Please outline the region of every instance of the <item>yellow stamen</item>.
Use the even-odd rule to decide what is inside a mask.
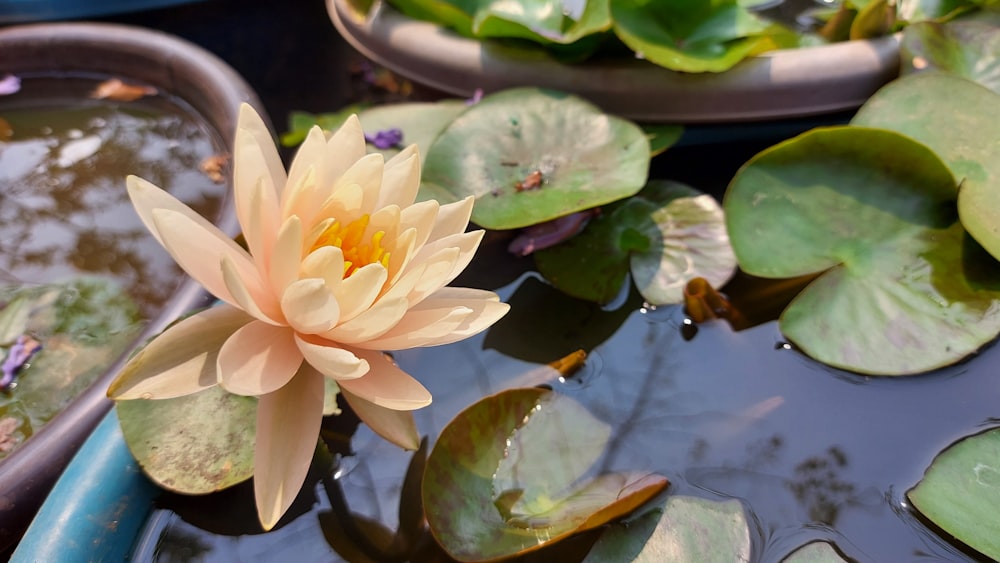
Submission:
[[[381,245],[385,235],[385,231],[377,231],[370,236],[370,243],[364,243],[364,237],[370,221],[370,215],[366,214],[345,225],[338,221],[332,222],[317,238],[313,246],[312,250],[325,246],[335,246],[341,249],[344,257],[344,268],[343,277],[347,278],[360,268],[373,263],[379,263],[384,267],[388,268],[390,253]]]

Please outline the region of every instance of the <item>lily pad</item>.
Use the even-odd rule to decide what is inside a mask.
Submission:
[[[117,413],[125,440],[134,457],[152,481],[169,490],[190,494],[204,494],[220,490],[252,477],[257,400],[232,394],[216,386],[194,394],[172,399],[154,400],[132,400],[116,402]]]
[[[919,373],[957,362],[997,336],[1000,331],[999,291],[980,282],[976,269],[989,268],[966,242],[966,234],[956,219],[954,204],[957,190],[951,172],[929,148],[895,132],[851,126],[817,129],[763,151],[745,164],[730,185],[724,203],[731,241],[741,267],[752,276],[787,278],[818,272],[823,272],[793,300],[780,316],[780,330],[807,354],[824,363],[860,373],[888,375]]]
[[[540,388],[508,390],[481,400],[457,415],[442,432],[428,459],[422,489],[427,522],[436,540],[452,557],[465,561],[488,561],[532,551],[577,532],[593,529],[628,513],[662,491],[669,484],[664,477],[647,473],[612,473],[584,479],[587,472],[602,453],[610,434],[609,426],[590,415],[581,405],[566,397]]]
[[[903,77],[882,88],[859,111],[851,124],[898,131],[930,147],[948,166],[961,186],[958,198],[958,212],[965,229],[995,257],[1000,257],[1000,122],[987,117],[1000,113],[1000,96],[982,86],[961,78],[937,73],[923,73]]]
[[[688,0],[668,2],[649,2],[637,0],[617,0],[610,5],[615,34],[641,58],[673,70],[688,72],[723,72],[748,56],[766,49],[769,44],[768,33],[775,26],[758,17],[734,0]]]
[[[584,563],[655,563],[671,561],[751,561],[751,541],[749,528],[741,502],[734,500],[720,502],[685,496],[670,496],[660,506],[608,528],[592,548]]]
[[[381,130],[398,129],[402,132],[402,140],[398,147],[379,150],[388,160],[406,146],[413,144],[417,145],[422,161],[426,159],[429,148],[434,140],[447,125],[457,116],[466,110],[468,106],[462,100],[447,100],[434,103],[409,103],[381,105],[359,111],[358,117],[365,133],[371,135]]]
[[[782,563],[848,563],[848,560],[844,558],[832,544],[824,541],[816,541],[807,544],[792,552],[789,556],[782,560]]]
[[[900,48],[902,65],[901,70],[904,74],[929,70],[938,70],[975,81],[1000,94],[1000,28],[983,22],[973,21],[956,21],[945,24],[926,22],[910,25],[903,32]]]
[[[640,293],[650,303],[656,305],[682,303],[684,286],[693,278],[704,277],[715,287],[723,285],[734,273],[737,262],[730,246],[721,207],[714,198],[682,184],[668,181],[652,181],[636,196],[616,206],[604,216],[594,219],[581,234],[557,246],[536,252],[536,263],[541,273],[558,288],[578,298],[607,303],[617,296],[629,270]]]
[[[440,134],[428,151],[422,181],[437,187],[458,200],[472,194],[477,199],[472,218],[475,223],[488,229],[509,229],[527,226],[631,196],[641,189],[647,178],[650,153],[649,142],[640,128],[631,122],[602,113],[597,107],[574,96],[553,91],[533,88],[517,88],[489,95],[460,115]]]
[[[479,38],[499,37],[527,39],[544,44],[548,43],[571,44],[587,36],[609,30],[611,26],[609,0],[592,0],[572,2],[564,0],[529,0],[518,2],[497,2],[490,0],[473,0],[472,33]]]
[[[994,560],[1000,559],[1000,521],[997,517],[997,507],[1000,503],[1000,429],[993,429],[965,439],[944,450],[933,462],[918,485],[906,495],[917,509],[938,526],[961,541]]]

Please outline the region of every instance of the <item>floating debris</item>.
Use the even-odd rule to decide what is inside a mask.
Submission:
[[[0,367],[2,374],[0,377],[0,390],[7,391],[11,390],[15,384],[16,376],[32,357],[36,353],[41,349],[41,343],[28,335],[21,335],[10,348],[6,358]]]
[[[522,181],[517,182],[515,185],[515,190],[519,192],[538,189],[541,188],[544,180],[542,172],[538,170],[534,170]]]
[[[105,81],[98,85],[89,96],[94,99],[106,99],[125,102],[132,101],[148,96],[156,95],[159,91],[152,86],[131,84],[126,83],[116,77]]]
[[[401,129],[397,128],[379,130],[373,135],[365,133],[364,137],[366,142],[382,150],[393,148],[399,148],[403,139],[403,133]]]
[[[553,220],[533,225],[524,229],[508,246],[508,251],[518,256],[526,256],[536,251],[553,246],[578,234],[584,229],[591,218],[600,214],[600,208],[593,208],[562,216]]]
[[[10,95],[19,92],[21,88],[21,79],[13,74],[5,74],[0,80],[0,95]]]
[[[0,419],[0,453],[7,453],[14,449],[20,441],[15,433],[19,427],[19,423],[16,418],[8,416]]]
[[[221,184],[225,182],[225,177],[223,170],[228,163],[230,158],[228,154],[217,154],[205,158],[201,162],[199,168],[211,181],[217,184]]]

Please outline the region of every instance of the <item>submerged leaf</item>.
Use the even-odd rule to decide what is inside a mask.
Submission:
[[[751,553],[750,531],[741,503],[735,500],[720,502],[685,496],[670,496],[659,506],[640,515],[630,518],[627,522],[610,526],[592,548],[584,563],[613,563],[689,561],[749,561]]]
[[[98,99],[107,99],[128,102],[137,100],[144,97],[155,95],[159,92],[155,87],[146,85],[126,83],[117,78],[112,78],[101,83],[96,87],[90,95],[91,98]]]
[[[442,432],[428,459],[423,485],[423,500],[429,526],[436,539],[452,557],[465,561],[486,561],[535,550],[569,535],[600,526],[635,509],[668,486],[665,478],[650,473],[612,473],[584,479],[589,469],[602,454],[610,433],[609,426],[593,417],[575,401],[542,389],[513,389],[483,399],[457,415]]]
[[[543,222],[574,212],[599,206],[635,194],[646,181],[650,155],[649,142],[639,127],[632,123],[603,113],[595,106],[576,97],[552,91],[532,88],[519,88],[488,95],[453,120],[431,146],[426,156],[421,197],[429,197],[428,186],[451,199],[461,199],[469,195],[477,197],[472,219],[475,224],[492,229],[514,229]]]
[[[919,511],[943,530],[994,560],[1000,559],[1000,521],[997,517],[997,507],[1000,503],[1000,429],[994,429],[964,439],[946,449],[936,457],[917,486],[907,493],[908,498]]]
[[[190,494],[203,494],[220,490],[250,478],[253,474],[253,459],[257,400],[232,394],[216,386],[194,394],[172,399],[116,401],[116,407],[124,438],[134,457],[151,480],[169,490]]]
[[[823,271],[784,311],[780,320],[781,331],[811,357],[830,365],[866,374],[899,375],[923,372],[957,362],[994,338],[1000,330],[1000,289],[988,262],[969,245],[955,212],[956,185],[950,171],[929,148],[895,132],[850,126],[814,130],[757,154],[733,179],[724,202],[732,243],[742,269],[753,275],[783,279]]]

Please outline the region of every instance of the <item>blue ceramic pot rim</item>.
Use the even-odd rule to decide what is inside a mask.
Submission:
[[[267,119],[259,99],[242,77],[215,55],[182,39],[160,32],[132,26],[98,23],[53,23],[15,26],[0,29],[0,71],[7,73],[54,72],[91,72],[126,77],[147,83],[184,101],[217,132],[230,151],[240,104],[248,101]],[[108,385],[127,357],[127,352],[65,409],[0,463],[0,552],[16,541],[73,455],[112,405],[105,395]],[[136,340],[136,345],[160,331],[184,312],[207,303],[203,289],[188,279]],[[227,233],[234,234],[238,231],[230,188],[215,223]]]

